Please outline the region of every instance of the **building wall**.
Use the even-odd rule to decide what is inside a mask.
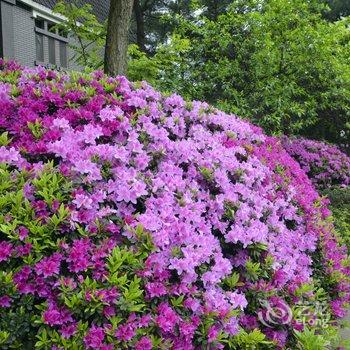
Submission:
[[[0,32],[1,38],[2,52],[2,56],[10,59],[15,57],[14,47],[13,42],[14,44],[14,31],[13,29],[14,25],[13,10],[14,6],[14,2],[10,1],[0,1],[0,8],[1,20],[0,18],[1,28]]]
[[[35,43],[34,20],[32,16],[32,9],[18,6],[13,6],[14,24],[14,57],[16,61],[24,65],[29,66],[33,66],[35,61],[36,53]]]
[[[35,65],[36,57],[35,27],[35,21],[33,17],[33,13],[31,8],[27,8],[20,6],[14,6],[14,23],[18,23],[14,27],[14,35],[15,51],[14,58],[20,63],[27,66],[31,67]],[[48,37],[44,35],[43,36],[44,59],[43,63],[48,63],[49,61]],[[59,51],[59,42],[55,39],[55,54],[57,62],[59,63],[60,52]],[[67,45],[67,52],[68,58],[70,54],[70,50]],[[70,63],[68,60],[68,68],[71,68]]]
[[[17,3],[13,0],[0,0],[1,12],[1,23],[3,47],[3,55],[5,58],[14,59],[19,63],[26,66],[33,67],[35,66],[37,60],[36,53],[36,40],[35,19],[33,15],[33,9],[19,1]],[[73,61],[74,51],[68,46],[71,44],[76,44],[75,39],[69,36],[69,41],[67,44],[67,63],[68,67],[62,69],[79,70],[85,69]],[[43,39],[44,59],[43,64],[48,64],[49,60],[49,52],[48,37],[43,33]],[[55,53],[57,66],[60,67],[60,53],[59,40],[55,40]],[[48,21],[49,15],[45,15],[44,20]],[[47,24],[45,24],[45,30],[47,30]],[[40,14],[34,14],[40,17]]]

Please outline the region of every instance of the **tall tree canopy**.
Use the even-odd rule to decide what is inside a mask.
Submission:
[[[346,19],[331,24],[321,16],[326,7],[318,1],[296,0],[292,1],[276,0],[235,0],[213,19],[207,6],[200,4],[190,17],[177,16],[174,33],[165,45],[161,45],[155,56],[159,68],[155,82],[162,90],[177,91],[189,98],[205,100],[228,111],[251,119],[273,133],[277,132],[304,134],[339,142],[346,136],[350,110],[350,33]],[[162,65],[165,52],[173,54],[170,65]],[[173,49],[180,44],[177,55]],[[132,60],[129,67],[134,67]]]
[[[136,43],[142,51],[152,54],[158,45],[164,43],[168,37],[174,30],[177,24],[176,17],[180,16],[187,19],[193,19],[194,11],[200,7],[205,15],[214,20],[222,13],[226,10],[232,0],[224,0],[220,1],[212,0],[151,0],[135,0],[134,5],[132,29],[132,41]]]

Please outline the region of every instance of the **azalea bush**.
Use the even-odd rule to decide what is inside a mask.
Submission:
[[[335,220],[335,226],[340,235],[350,250],[350,157],[336,146],[324,142],[311,140],[302,138],[292,138],[282,137],[283,144],[288,153],[296,160],[307,174],[320,193],[328,198],[331,210]]]
[[[296,159],[302,168],[307,174],[316,187],[320,190],[325,190],[334,187],[346,187],[350,185],[350,157],[345,154],[336,146],[320,141],[311,140],[302,138],[291,138],[283,137],[283,144],[288,153],[295,159]]]
[[[312,343],[315,350],[338,345],[334,326],[338,318],[343,316],[350,297],[349,266],[345,248],[340,245],[332,225],[329,211],[300,166],[286,152],[278,139],[265,136],[260,129],[232,115],[228,115],[202,102],[187,102],[177,95],[163,96],[145,83],[131,83],[124,77],[108,78],[100,72],[66,75],[42,68],[28,69],[11,62],[0,61],[0,341],[1,349],[99,349],[282,349],[286,347],[304,349]]]

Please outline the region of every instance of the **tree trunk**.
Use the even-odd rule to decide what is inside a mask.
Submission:
[[[137,43],[141,51],[146,52],[145,39],[144,17],[143,13],[143,9],[142,9],[140,4],[140,0],[134,0],[134,10],[136,22],[136,29]]]
[[[125,75],[127,70],[127,50],[128,44],[130,19],[132,14],[133,4],[134,0],[111,0],[108,19],[106,42],[104,64],[104,69],[105,73],[112,76],[119,75]]]

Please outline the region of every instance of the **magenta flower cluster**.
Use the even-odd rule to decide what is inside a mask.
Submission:
[[[296,159],[302,168],[307,174],[315,186],[319,189],[326,189],[335,186],[350,186],[350,157],[344,153],[336,146],[320,141],[311,140],[302,138],[291,138],[283,137],[282,140],[284,146],[287,152],[295,159]]]
[[[346,250],[339,246],[331,226],[325,223],[329,212],[301,168],[285,151],[278,140],[264,135],[261,130],[234,116],[223,113],[202,102],[185,102],[179,95],[163,96],[145,83],[133,84],[123,77],[109,78],[98,72],[87,75],[65,75],[41,68],[25,69],[12,62],[0,61],[0,131],[8,133],[9,143],[0,148],[0,162],[15,171],[30,171],[32,177],[23,186],[23,193],[33,212],[34,219],[44,225],[52,222],[64,209],[67,219],[51,230],[52,244],[43,243],[38,239],[39,231],[1,212],[1,224],[12,225],[11,231],[0,234],[0,269],[4,271],[13,266],[13,282],[19,295],[15,298],[9,293],[0,295],[0,310],[15,307],[19,297],[30,295],[43,307],[39,308],[41,321],[55,339],[51,349],[62,349],[69,339],[87,349],[107,350],[118,348],[155,350],[158,339],[166,348],[177,349],[210,349],[224,349],[227,339],[237,335],[242,328],[249,330],[259,328],[280,349],[289,341],[294,325],[278,326],[275,331],[260,324],[253,306],[262,298],[268,300],[273,296],[289,303],[291,309],[301,296],[296,293],[299,287],[316,281],[315,255],[325,275],[336,278],[331,290],[333,301],[328,305],[334,316],[342,316],[350,295]],[[114,283],[110,257],[125,240],[137,244],[136,232],[141,228],[151,237],[154,247],[144,259],[144,264],[136,267],[134,279],[129,288],[138,283],[142,285],[144,299],[140,308],[122,303],[127,298],[122,279]],[[46,193],[37,191],[40,174],[48,161],[52,161],[55,171],[71,184],[52,200],[45,199]],[[78,297],[77,307],[70,307],[66,297]],[[337,162],[328,162],[328,168],[339,169]],[[238,281],[229,284],[235,274]],[[253,274],[251,266],[258,266]]]

